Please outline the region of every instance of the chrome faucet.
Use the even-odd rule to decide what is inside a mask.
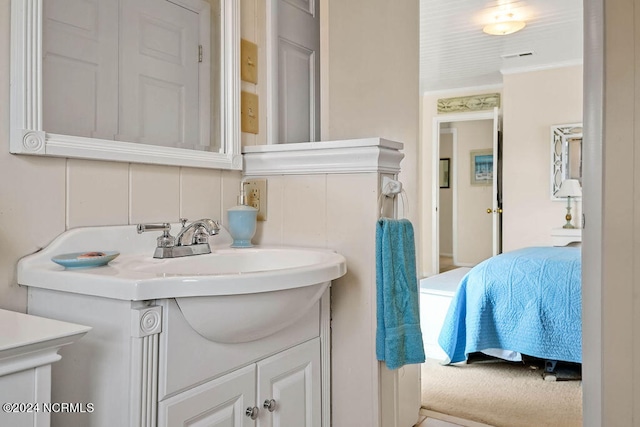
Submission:
[[[170,232],[171,226],[169,223],[156,224],[137,224],[137,230],[138,234],[148,231],[158,230],[162,231],[162,235],[157,239],[157,245],[153,258],[172,258],[211,253],[210,247],[208,241],[208,237],[218,234],[220,230],[220,226],[216,221],[209,219],[201,219],[193,222],[187,226],[187,219],[181,218],[182,227],[176,237],[171,236]],[[185,244],[183,241],[185,234],[192,232],[190,243]]]

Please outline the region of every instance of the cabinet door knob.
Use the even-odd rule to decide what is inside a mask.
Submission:
[[[263,408],[267,409],[269,412],[273,412],[275,410],[276,406],[276,401],[273,399],[266,399],[263,404]]]
[[[491,214],[493,212],[491,208],[488,208],[487,210],[487,214]]]
[[[256,406],[252,407],[248,407],[245,412],[245,415],[253,420],[256,420],[258,416],[258,411],[259,411],[258,407],[254,407]]]

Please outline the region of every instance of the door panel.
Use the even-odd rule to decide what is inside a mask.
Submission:
[[[501,228],[502,206],[501,200],[498,199],[501,195],[499,190],[501,187],[501,170],[500,166],[501,164],[499,156],[501,152],[499,148],[499,129],[500,123],[497,108],[494,108],[493,127],[493,172],[494,177],[492,187],[492,208],[493,212],[492,225],[492,255],[495,256],[501,252]]]
[[[112,139],[117,131],[117,93],[114,89],[118,84],[118,0],[48,0],[43,2],[43,126],[48,132],[69,135]]]
[[[317,338],[258,363],[258,404],[260,408],[259,427],[320,427],[321,423],[320,351],[319,339]],[[272,407],[273,411],[264,408],[263,403],[271,400],[275,401]]]
[[[315,95],[311,88],[314,79],[313,72],[316,68],[315,61],[315,52],[282,39],[279,42],[279,97],[280,101],[278,115],[280,121],[279,126],[279,140],[289,143],[311,141],[315,131],[312,114],[313,110],[312,100]]]
[[[183,148],[196,148],[199,144],[198,48],[200,19],[198,14],[167,1],[141,0],[123,2],[121,14],[121,76],[120,134],[118,139],[129,141]]]
[[[277,59],[274,64],[278,78],[278,88],[274,96],[278,99],[274,102],[277,118],[272,119],[277,125],[278,131],[273,133],[280,143],[318,141],[320,136],[320,100],[319,57],[320,47],[318,2],[314,0],[277,0],[277,34],[276,51]]]
[[[159,403],[158,414],[159,412],[158,425],[162,427],[175,427],[179,426],[200,427],[245,427],[254,426],[255,422],[244,413],[247,409],[255,406],[255,365],[251,365],[173,397]]]

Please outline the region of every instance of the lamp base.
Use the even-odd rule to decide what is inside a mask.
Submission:
[[[567,222],[566,223],[563,227],[565,229],[572,229],[576,228],[571,222],[572,218],[571,211],[571,207],[569,203],[568,204],[567,208],[566,206],[567,212],[565,218]],[[569,198],[568,198],[569,200],[571,199]]]

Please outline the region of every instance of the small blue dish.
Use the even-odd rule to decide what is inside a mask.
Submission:
[[[52,261],[67,268],[84,268],[102,266],[107,264],[118,256],[120,253],[116,251],[102,251],[98,252],[81,252],[57,255],[51,258]],[[91,254],[101,254],[103,255],[87,256]]]

